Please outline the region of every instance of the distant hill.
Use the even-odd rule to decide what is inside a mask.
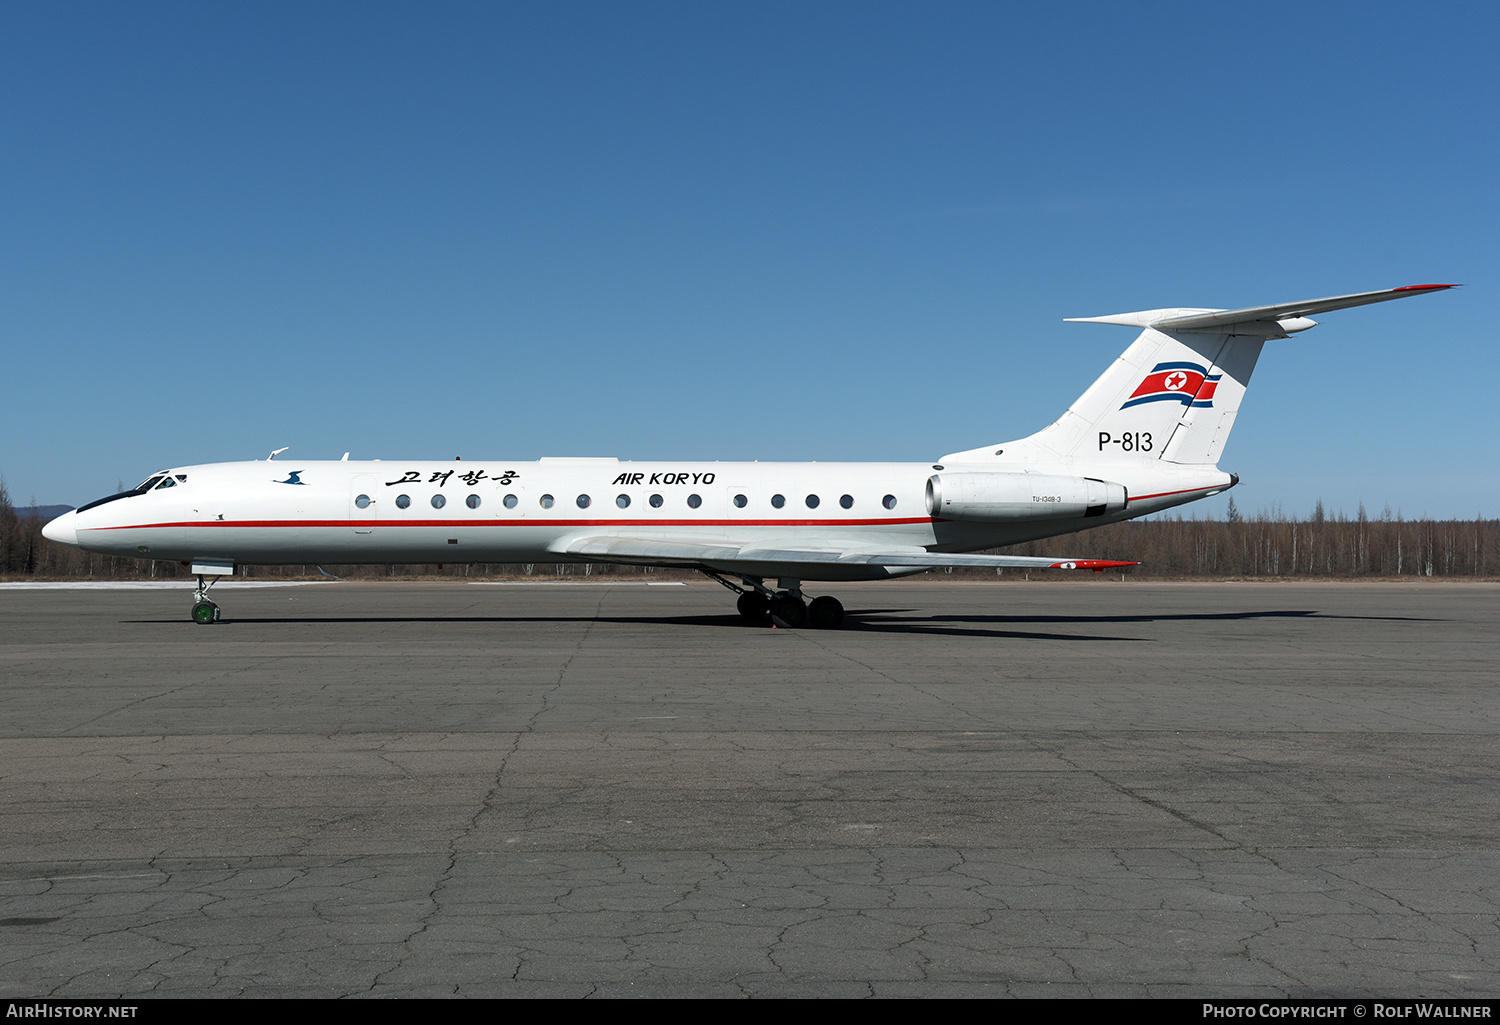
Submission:
[[[19,518],[35,518],[43,520],[50,520],[75,508],[67,505],[40,505],[36,506],[15,506],[15,512]]]

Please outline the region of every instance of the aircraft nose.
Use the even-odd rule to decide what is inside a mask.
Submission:
[[[72,546],[77,546],[76,511],[69,511],[43,525],[42,533],[44,537],[55,542]]]

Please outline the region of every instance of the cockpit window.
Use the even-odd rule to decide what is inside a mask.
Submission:
[[[81,513],[107,503],[144,494],[160,483],[165,475],[156,475],[144,482],[136,488],[90,502],[78,508],[75,512]]]
[[[167,476],[162,479],[161,484],[158,484],[156,489],[160,490],[177,486],[175,481],[171,476]]]

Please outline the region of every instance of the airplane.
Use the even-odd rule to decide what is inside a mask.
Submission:
[[[325,461],[274,464],[280,448],[264,460],[185,466],[154,473],[133,489],[86,504],[47,523],[44,537],[94,553],[183,562],[198,579],[190,617],[202,625],[221,619],[209,589],[239,564],[590,562],[699,570],[738,594],[737,609],[747,621],[824,628],[842,625],[844,606],[832,595],[806,599],[803,582],[890,579],[944,567],[1104,569],[1137,565],[1128,561],[970,554],[1122,521],[1219,494],[1240,482],[1217,465],[1264,343],[1315,327],[1314,314],[1441,291],[1456,285],[1430,284],[1240,309],[1169,308],[1070,320],[1141,328],[1136,340],[1053,424],[1027,437],[944,455],[933,463],[623,462],[617,459],[543,458],[535,462]]]

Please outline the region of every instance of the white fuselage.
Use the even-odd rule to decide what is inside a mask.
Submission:
[[[1211,467],[1176,467],[1151,458],[1090,467],[1087,473],[1125,486],[1126,506],[1103,516],[1053,518],[1040,497],[1033,513],[996,522],[954,521],[928,511],[927,483],[935,473],[961,471],[965,466],[922,463],[827,463],[625,462],[612,459],[545,459],[538,461],[263,461],[198,465],[163,471],[171,485],[94,504],[71,515],[72,542],[87,551],[151,559],[245,563],[396,563],[604,561],[667,563],[675,560],[584,557],[565,553],[573,538],[618,536],[677,542],[818,546],[845,551],[886,549],[967,552],[1067,533],[1156,511],[1227,488],[1229,476]],[[921,571],[865,566],[796,567],[805,579],[869,579]],[[1084,474],[1084,467],[1014,466],[1015,472]]]

